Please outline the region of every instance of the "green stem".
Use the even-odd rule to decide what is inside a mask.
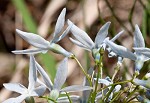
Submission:
[[[132,78],[131,80],[121,81],[123,82],[117,82],[109,85],[102,88],[97,92],[99,92],[111,86],[122,84],[123,84],[127,83],[132,82]]]
[[[48,103],[50,103],[49,100],[55,103],[58,103],[56,101],[52,99],[47,96],[40,96],[40,98],[43,98],[48,100]]]
[[[116,75],[120,69],[120,65],[118,63],[116,67],[115,66],[115,71],[112,77],[112,80],[113,82]]]
[[[114,86],[112,86],[110,90],[108,91],[110,92],[106,92],[108,93],[104,96],[103,100],[107,99],[106,100],[106,102],[107,102],[110,95],[114,89],[115,88],[115,84]]]
[[[72,102],[71,98],[70,98],[68,93],[66,92],[65,92],[69,100],[69,103],[73,103]]]
[[[74,56],[70,57],[75,60],[78,64],[82,71],[86,77],[91,87],[92,87],[92,83],[89,76],[88,75],[85,71],[84,69],[77,58]]]
[[[113,103],[117,98],[121,96],[122,92],[123,91],[121,91],[117,93],[116,96],[108,103]]]
[[[137,93],[136,89],[137,90],[139,86],[136,86],[132,92],[130,93],[129,94],[125,100],[126,103],[130,98],[130,96],[131,98],[136,91]]]

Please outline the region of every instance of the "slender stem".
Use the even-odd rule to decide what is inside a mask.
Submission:
[[[120,96],[122,93],[122,91],[121,91],[117,93],[116,96],[108,103],[113,103],[119,96],[120,98]]]
[[[68,98],[69,102],[69,103],[73,103],[72,102],[71,98],[70,98],[68,93],[66,92],[65,92]]]
[[[58,103],[56,101],[52,99],[47,96],[40,96],[40,98],[43,98],[48,100],[48,103],[50,103],[49,100],[55,103]]]
[[[104,96],[103,100],[107,99],[106,100],[106,102],[107,102],[110,95],[114,89],[115,87],[115,85],[113,85],[109,91],[110,92],[106,92],[108,93]]]
[[[137,90],[139,86],[136,86],[134,89],[128,96],[125,100],[126,103],[130,97],[136,92],[137,92]]]
[[[75,60],[78,64],[82,71],[86,77],[90,85],[91,87],[92,85],[92,83],[89,76],[88,75],[85,71],[84,69],[77,58],[74,56],[70,57]]]
[[[116,64],[118,65],[115,67],[115,71],[112,77],[112,81],[113,81],[116,75],[120,69],[120,64]]]
[[[111,86],[117,85],[120,84],[124,84],[130,82],[132,82],[132,78],[131,80],[126,80],[121,82],[117,82],[109,85],[102,88],[97,92],[99,92]]]

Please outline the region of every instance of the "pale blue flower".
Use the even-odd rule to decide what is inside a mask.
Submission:
[[[136,78],[136,79],[133,80],[133,84],[134,83],[137,85],[143,86],[144,87],[150,89],[150,79],[146,80],[141,80]]]
[[[150,55],[148,57],[147,52],[149,55],[150,53],[149,53],[150,49],[146,48],[145,49],[145,44],[144,39],[140,30],[138,26],[139,25],[135,25],[134,40],[134,48],[132,48],[136,51],[135,52],[137,59],[135,62],[135,69],[136,71],[140,71],[143,66],[144,62],[150,59]]]
[[[146,98],[145,98],[142,96],[138,95],[137,98],[138,101],[142,103],[150,103],[150,100]]]
[[[54,100],[58,100],[56,99],[58,98],[60,93],[67,92],[74,92],[87,90],[91,90],[92,88],[93,87],[78,85],[74,85],[62,88],[62,87],[66,80],[68,71],[68,58],[66,57],[60,64],[58,67],[56,74],[56,76],[54,80],[54,84],[53,85],[50,79],[47,74],[41,66],[36,62],[36,65],[39,72],[43,78],[48,89],[49,89],[50,93],[50,98]]]
[[[128,58],[132,60],[136,60],[137,59],[135,54],[133,53],[128,49],[120,45],[115,44],[115,43],[108,39],[106,39],[105,42],[111,49],[116,55],[117,56],[125,58]]]
[[[29,75],[29,79],[28,77],[29,81],[28,88],[27,88],[21,84],[19,83],[5,83],[3,84],[5,88],[11,91],[12,91],[22,94],[19,96],[14,98],[10,98],[4,101],[3,103],[20,103],[25,99],[28,97],[36,96],[40,96],[43,95],[46,89],[45,85],[43,85],[41,84],[40,86],[36,87],[36,82],[38,82],[37,78],[36,67],[35,61],[33,56],[31,54],[30,56],[30,62]]]
[[[108,77],[104,78],[106,79],[100,79],[99,77],[98,82],[99,84],[103,84],[107,86],[113,84],[113,81]],[[111,88],[111,86],[109,87],[104,90],[103,89],[103,93],[101,92],[97,93],[96,98],[95,102],[96,101],[98,101],[98,99],[102,98],[102,94],[105,95],[107,94],[107,91],[108,93]],[[121,89],[121,85],[116,85],[114,89],[110,95],[108,99],[109,102],[112,98],[114,93],[119,91]],[[94,78],[95,80],[98,78]]]
[[[57,42],[64,38],[68,33],[70,29],[70,26],[68,26],[66,30],[61,34],[63,35],[59,36],[59,35],[61,32],[64,26],[65,20],[66,8],[64,8],[58,18],[56,23],[55,30],[53,34],[53,38],[50,42],[46,40],[40,36],[36,34],[24,32],[20,30],[16,29],[17,34],[20,36],[26,41],[33,46],[37,48],[37,49],[20,50],[12,51],[13,53],[18,54],[34,54],[39,53],[43,52],[41,53],[45,53],[49,50],[50,50],[56,53],[63,54],[65,56],[70,57],[72,54],[73,56],[73,54],[67,51],[60,46],[61,45],[56,44],[56,42]]]
[[[72,42],[80,47],[84,48],[84,49],[89,51],[92,52],[93,58],[94,56],[95,61],[99,61],[100,56],[99,51],[102,46],[105,51],[106,46],[105,41],[108,37],[107,38],[108,32],[108,30],[111,22],[108,22],[106,23],[102,26],[97,34],[94,43],[92,40],[88,35],[88,34],[79,28],[75,25],[69,20],[68,21],[68,25],[72,27],[71,28],[70,30],[75,38],[76,38],[76,40],[72,38],[69,39],[72,41]],[[113,41],[115,41],[122,33],[122,31],[116,35],[112,40]]]

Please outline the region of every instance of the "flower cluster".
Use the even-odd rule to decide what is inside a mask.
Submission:
[[[133,52],[125,47],[115,43],[115,40],[119,38],[123,34],[122,30],[111,39],[108,37],[108,30],[111,23],[112,22],[108,22],[101,27],[97,34],[94,43],[92,40],[88,35],[88,34],[79,28],[69,20],[67,22],[68,26],[63,32],[63,28],[65,23],[65,19],[66,9],[64,8],[58,17],[53,35],[53,39],[50,41],[45,40],[45,39],[38,35],[31,33],[24,32],[20,30],[16,29],[17,34],[30,44],[38,49],[16,50],[11,52],[18,54],[29,54],[30,56],[29,77],[29,81],[28,88],[18,83],[5,83],[3,84],[6,89],[22,94],[20,96],[13,98],[7,99],[2,103],[19,103],[25,100],[26,103],[34,103],[34,96],[45,98],[49,103],[73,103],[77,102],[86,103],[93,103],[102,102],[106,103],[108,102],[112,103],[116,101],[127,103],[135,99],[140,102],[148,103],[150,96],[150,76],[148,72],[141,80],[136,77],[139,75],[140,71],[143,66],[144,62],[150,60],[150,49],[145,47],[144,39],[138,25],[135,25],[134,40]],[[70,37],[69,39],[75,44],[80,47],[91,52],[95,63],[94,68],[91,67],[87,73],[73,53],[67,51],[56,43],[61,40],[67,35],[69,31],[73,34],[74,38]],[[60,64],[57,69],[56,76],[53,84],[48,75],[35,59],[34,55],[38,53],[45,53],[49,50],[55,53],[61,54],[65,56],[64,60]],[[62,88],[67,78],[68,68],[68,59],[74,59],[79,65],[85,76],[84,83],[80,85],[73,85]],[[131,80],[119,81],[115,81],[115,76],[119,71],[124,58],[127,58],[134,61],[135,67],[135,71]],[[117,57],[118,59],[117,65],[116,65],[114,74],[110,77],[103,78],[103,55],[105,51],[108,51],[108,57]],[[79,91],[83,91],[83,96],[73,95],[68,94],[71,92],[77,92]],[[124,89],[121,84],[127,84],[132,83],[129,87],[130,88]],[[126,92],[131,95],[127,96],[126,98],[120,99]],[[37,73],[39,73],[43,79],[43,81],[38,79]],[[44,96],[46,89],[50,92],[48,96]],[[60,94],[65,94],[65,96],[61,97]]]

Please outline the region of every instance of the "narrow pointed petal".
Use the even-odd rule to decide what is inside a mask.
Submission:
[[[149,60],[150,56],[150,49],[148,48],[132,48],[135,50],[136,54],[143,54],[145,58],[145,61]]]
[[[25,50],[18,50],[12,51],[12,53],[17,54],[36,54],[41,53],[45,53],[49,50],[39,49],[29,49]]]
[[[7,89],[11,91],[17,92],[18,93],[22,94],[28,89],[26,87],[19,83],[4,83],[3,86]]]
[[[70,103],[70,102],[67,96],[63,97],[59,97],[57,100],[58,103]],[[80,96],[74,95],[70,95],[72,96],[69,96],[73,103],[75,103],[80,100]]]
[[[30,64],[29,69],[29,78],[28,79],[29,83],[28,88],[29,90],[33,90],[34,89],[37,78],[37,74],[36,70],[37,72],[36,68],[35,59],[33,55],[30,55],[30,62],[29,66]]]
[[[49,49],[55,53],[61,54],[67,57],[70,57],[72,54],[73,56],[73,54],[69,52],[64,49],[59,45],[54,43],[51,43],[49,47]]]
[[[73,86],[69,86],[64,88],[59,91],[64,92],[75,92],[88,90],[92,90],[93,88],[89,86],[75,85],[71,85]]]
[[[27,96],[25,95],[21,95],[15,98],[10,98],[2,102],[3,103],[22,103],[23,101]]]
[[[94,47],[94,43],[88,35],[88,34],[79,28],[75,25],[69,20],[68,21],[68,25],[71,25],[72,26],[70,30],[76,39],[82,43],[83,44],[87,46],[85,47],[89,47],[87,48],[92,49]]]
[[[95,43],[97,46],[101,45],[104,40],[107,36],[108,34],[108,30],[111,23],[112,22],[108,22],[106,23],[102,26],[97,34],[97,35],[95,39]]]
[[[136,60],[136,55],[126,48],[122,46],[116,44],[108,40],[105,40],[105,43],[111,48],[113,52],[122,57],[131,59],[132,60]]]
[[[32,93],[31,96],[42,96],[46,90],[46,87],[42,85],[40,86],[35,88]]]
[[[133,81],[135,84],[143,86],[149,89],[150,89],[150,79],[146,80],[144,80],[134,79]]]
[[[64,8],[61,12],[57,20],[54,33],[53,37],[56,38],[57,38],[59,33],[60,33],[63,28],[65,20],[66,8]]]
[[[107,86],[113,83],[105,79],[98,79],[98,83],[105,84]],[[97,78],[94,78],[95,81]]]
[[[121,31],[113,37],[110,41],[114,42],[116,39],[117,39],[123,34],[124,30]]]
[[[45,39],[40,36],[36,34],[24,32],[20,30],[16,29],[17,35],[18,33],[20,37],[21,36],[25,41],[34,46],[38,48],[43,48],[44,49],[48,48],[49,44],[49,42],[45,40]]]
[[[134,47],[145,47],[145,44],[144,39],[140,30],[138,26],[139,25],[135,25],[134,39]]]
[[[62,35],[53,39],[52,42],[55,43],[63,39],[69,32],[71,28],[71,26],[68,26],[64,32],[63,31]]]
[[[54,89],[60,90],[62,86],[65,82],[67,77],[68,69],[68,58],[66,57],[60,64],[58,67],[56,75],[54,82]]]
[[[80,47],[86,49],[84,50],[92,51],[90,49],[80,42],[71,38],[69,38],[73,43]]]
[[[136,53],[149,52],[150,52],[150,48],[141,47],[135,48],[137,47],[132,48],[134,49]]]
[[[37,69],[40,74],[42,77],[47,87],[51,92],[53,85],[48,75],[40,65],[36,62]]]
[[[115,87],[115,91],[113,92],[117,92],[120,91],[121,87],[121,85],[116,85]]]

